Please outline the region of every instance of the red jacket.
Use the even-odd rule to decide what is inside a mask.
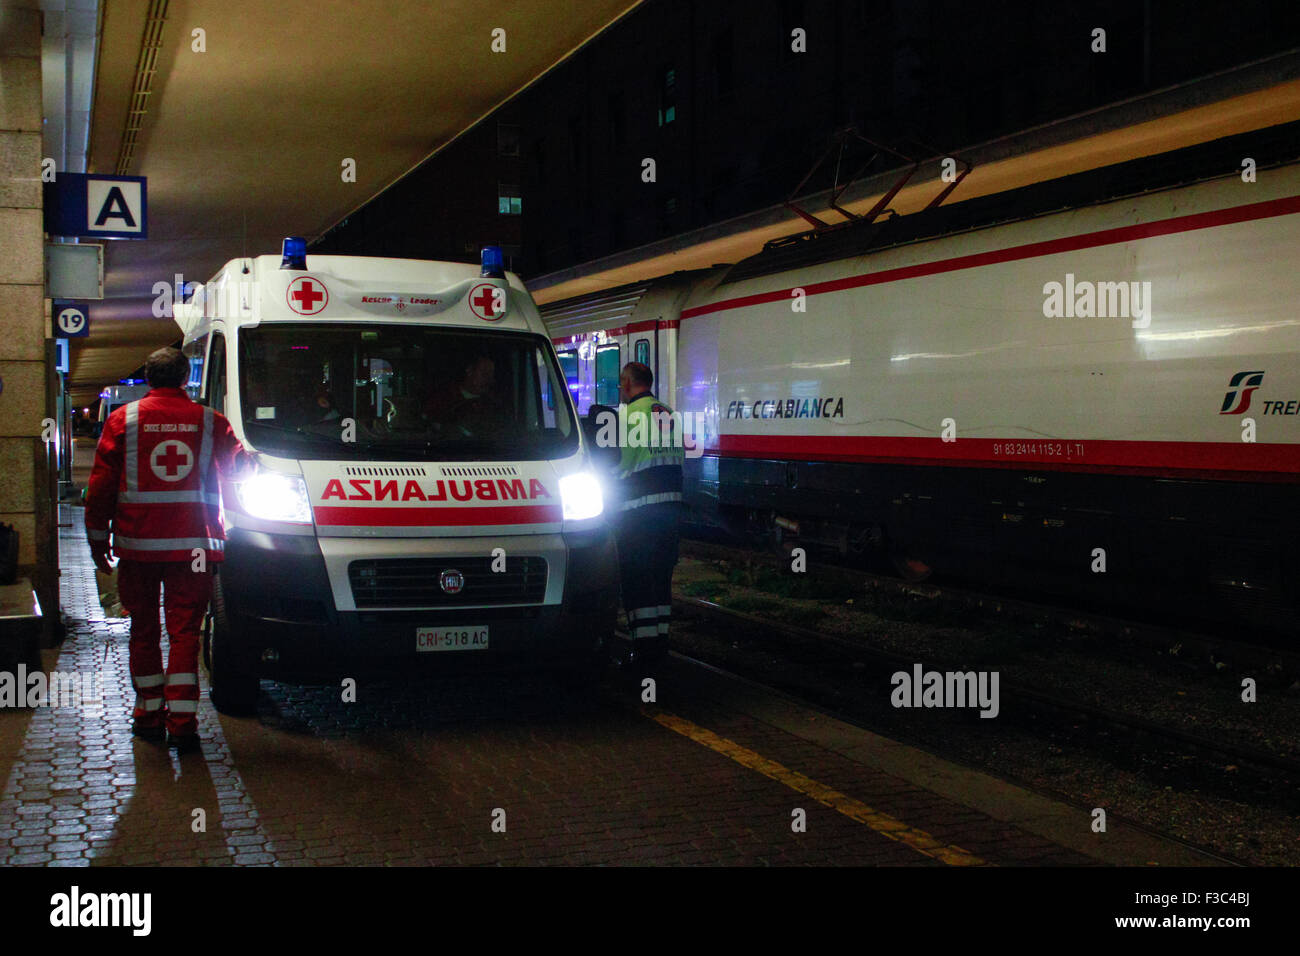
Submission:
[[[191,561],[193,548],[203,548],[208,561],[221,561],[225,535],[219,516],[220,498],[218,472],[231,473],[242,447],[225,416],[192,401],[182,388],[153,388],[143,399],[118,408],[108,418],[99,441],[87,489],[85,524],[90,541],[108,541],[111,521],[114,552],[120,558],[142,561]]]

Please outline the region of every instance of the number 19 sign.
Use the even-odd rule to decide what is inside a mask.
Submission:
[[[89,308],[87,303],[78,301],[57,300],[52,303],[52,313],[55,338],[86,337],[89,333]]]

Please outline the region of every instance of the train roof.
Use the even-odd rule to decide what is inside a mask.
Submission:
[[[825,229],[810,230],[770,241],[761,252],[734,265],[720,283],[727,284],[925,240],[1054,213],[1240,173],[1244,156],[1254,158],[1259,169],[1286,164],[1300,158],[1300,122],[1292,122],[1101,168],[907,215],[894,215],[871,222],[850,222]]]

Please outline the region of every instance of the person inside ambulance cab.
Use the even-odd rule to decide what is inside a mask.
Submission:
[[[505,417],[499,400],[496,396],[496,364],[490,356],[480,353],[470,358],[462,369],[460,378],[452,387],[436,394],[429,404],[428,415],[432,420],[441,424],[453,434],[469,437],[483,437],[493,435],[501,430]]]
[[[328,416],[332,403],[322,382],[320,372],[309,364],[290,365],[282,371],[281,392],[279,405],[287,422],[302,427],[309,427],[329,418],[338,418],[337,413],[332,416]]]

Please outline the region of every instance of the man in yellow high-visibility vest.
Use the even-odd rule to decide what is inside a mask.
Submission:
[[[620,396],[626,407],[626,435],[617,469],[616,529],[624,605],[635,658],[652,661],[666,655],[672,602],[671,579],[678,557],[679,513],[681,509],[684,453],[680,424],[672,410],[652,393],[653,373],[644,363],[627,363],[620,376]]]

